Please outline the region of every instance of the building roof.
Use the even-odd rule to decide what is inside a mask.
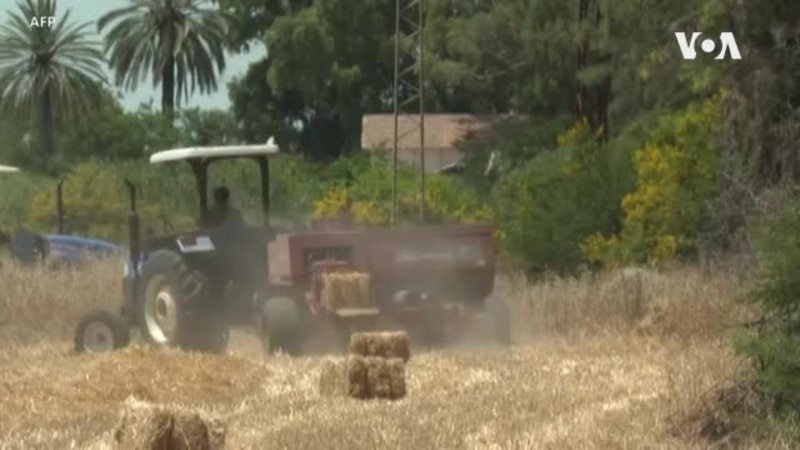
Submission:
[[[149,161],[154,164],[158,163],[191,159],[216,158],[231,158],[251,156],[272,155],[279,153],[279,149],[272,137],[266,144],[256,145],[211,146],[183,148],[168,150],[152,154]]]
[[[424,122],[425,126],[425,148],[453,148],[471,133],[483,130],[510,116],[500,115],[442,114],[426,114]],[[374,150],[382,148],[392,149],[394,140],[394,114],[372,114],[362,116],[362,148],[368,150]],[[403,149],[420,149],[420,122],[417,115],[399,115],[398,120],[398,148]]]

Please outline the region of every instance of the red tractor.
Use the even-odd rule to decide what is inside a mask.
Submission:
[[[195,175],[200,217],[198,230],[174,233],[141,242],[134,185],[126,180],[130,193],[129,256],[123,281],[124,301],[120,312],[92,311],[79,323],[75,342],[77,351],[94,353],[110,351],[128,345],[131,328],[138,328],[144,339],[156,346],[215,352],[226,350],[230,326],[255,324],[266,350],[300,354],[305,344],[323,328],[336,330],[344,341],[352,330],[376,325],[421,330],[428,340],[441,341],[448,331],[466,322],[476,311],[487,310],[496,340],[509,344],[509,312],[505,303],[491,298],[495,274],[495,250],[492,225],[429,226],[385,228],[332,227],[276,234],[269,222],[269,161],[279,150],[271,141],[264,145],[184,148],[152,154],[150,163],[186,161]],[[236,158],[252,159],[260,168],[264,223],[258,226],[242,224],[211,226],[204,219],[209,213],[208,165],[216,161]],[[335,275],[356,278],[364,295],[339,293],[358,302],[331,302]]]

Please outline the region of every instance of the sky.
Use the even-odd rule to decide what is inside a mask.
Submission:
[[[227,83],[233,79],[244,75],[249,65],[263,58],[266,52],[263,46],[252,48],[249,54],[235,55],[229,55],[226,61],[226,68],[218,82],[219,88],[214,94],[202,95],[197,92],[190,96],[189,101],[184,107],[199,107],[203,109],[226,109],[230,104],[228,97]],[[77,22],[95,22],[103,15],[110,11],[129,4],[129,0],[57,0],[57,20],[69,9],[71,11],[69,20]],[[159,89],[152,86],[152,82],[148,81],[140,84],[136,91],[123,93],[122,105],[127,110],[136,110],[141,103],[148,103],[152,100],[155,107],[160,107],[161,98]],[[0,21],[5,22],[8,13],[17,9],[17,0],[0,0]],[[107,79],[113,83],[113,74],[107,70]],[[95,37],[100,41],[100,34]],[[97,26],[92,26],[95,31]]]

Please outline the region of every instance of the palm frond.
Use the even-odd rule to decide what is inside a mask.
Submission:
[[[54,0],[27,0],[18,2],[18,10],[10,13],[6,23],[0,26],[0,109],[21,114],[32,114],[43,92],[49,92],[53,101],[52,105],[57,118],[66,119],[89,109],[99,100],[104,80],[103,65],[104,59],[99,42],[93,41],[88,30],[90,23],[76,23],[70,20],[70,12],[66,11],[52,28],[44,27],[30,27],[27,17],[56,16],[56,4]]]
[[[98,23],[99,30],[107,29],[105,50],[115,77],[115,83],[125,89],[134,90],[144,78],[150,77],[155,85],[162,84],[165,68],[175,73],[175,101],[179,103],[182,98],[186,98],[197,89],[203,94],[216,90],[218,77],[225,68],[225,50],[227,23],[223,15],[215,9],[201,8],[196,0],[132,0],[130,5],[111,12],[102,17]]]

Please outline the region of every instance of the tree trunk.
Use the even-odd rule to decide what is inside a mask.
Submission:
[[[582,120],[587,116],[586,93],[586,88],[580,80],[576,80],[575,115],[577,120]],[[578,45],[577,58],[577,73],[587,66],[588,42],[584,40]],[[584,22],[588,14],[588,4],[590,0],[579,0],[579,15],[578,20],[579,28]]]
[[[45,88],[40,99],[40,118],[39,122],[40,144],[40,156],[42,169],[49,170],[51,160],[54,156],[55,138],[55,133],[54,116],[50,86]]]
[[[576,82],[576,95],[575,112],[577,120],[587,119],[593,129],[601,128],[600,138],[602,142],[607,142],[609,134],[609,125],[608,110],[611,97],[611,77],[608,76],[598,84],[588,87],[578,80]],[[612,56],[605,54],[599,54],[596,50],[592,55],[592,61],[590,61],[590,48],[587,39],[579,42],[578,51],[578,60],[577,71],[579,72],[593,63],[601,63],[610,61]],[[600,0],[579,0],[579,26],[583,26],[590,18],[590,8],[594,8],[593,26],[598,29],[601,25],[602,15]]]
[[[161,69],[162,95],[162,113],[168,118],[171,127],[173,125],[175,98],[175,60],[173,52],[176,37],[174,28],[167,23],[166,28],[161,28],[160,33],[161,42],[159,42],[161,49],[166,48],[170,50]],[[173,0],[165,0],[165,8],[173,14]]]
[[[609,137],[609,122],[608,111],[611,98],[611,77],[607,77],[603,81],[597,88],[597,101],[598,115],[597,124],[601,129],[601,139],[603,142],[607,142]]]
[[[175,92],[175,62],[174,57],[170,54],[162,69],[162,112],[171,120],[174,116]]]
[[[609,135],[609,125],[608,114],[611,92],[611,75],[608,75],[599,85],[595,87],[597,116],[596,125],[601,128],[601,138],[602,142],[607,142]],[[596,0],[596,8],[595,26],[600,28],[602,19],[601,5],[599,0]],[[611,59],[610,55],[605,54],[599,59],[603,62],[609,62]]]

